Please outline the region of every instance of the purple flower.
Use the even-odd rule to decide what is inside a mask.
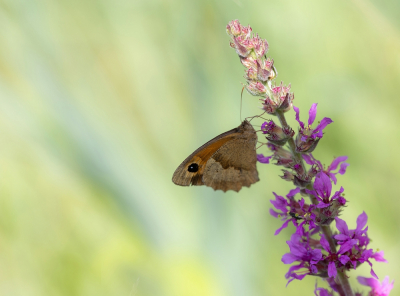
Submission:
[[[296,119],[300,125],[303,131],[308,130],[309,132],[303,135],[302,139],[300,139],[304,142],[308,136],[314,139],[323,137],[323,133],[322,132],[325,127],[329,124],[333,122],[330,118],[324,117],[316,128],[312,130],[311,127],[315,120],[317,112],[317,105],[315,102],[311,107],[309,111],[309,113],[308,126],[305,126],[303,122],[299,119],[300,113],[299,108],[298,108],[294,106],[293,107],[296,113]]]
[[[336,253],[332,253],[328,242],[323,235],[321,235],[320,244],[329,255],[325,258],[329,262],[328,265],[328,276],[331,277],[335,278],[337,274],[337,272],[335,262],[336,262],[338,258]]]
[[[330,118],[324,117],[314,130],[311,126],[314,122],[316,117],[317,109],[317,103],[313,103],[309,111],[309,116],[308,123],[307,127],[299,118],[300,114],[299,108],[292,106],[296,113],[296,119],[299,123],[300,127],[298,135],[296,139],[296,149],[298,152],[307,153],[312,152],[316,147],[319,141],[323,136],[323,131],[325,127],[329,124],[333,122]]]
[[[346,201],[341,195],[344,190],[342,186],[339,191],[336,191],[334,195],[331,197],[332,184],[330,178],[325,174],[321,173],[316,176],[313,187],[315,188],[311,192],[310,190],[306,190],[307,193],[315,196],[319,201],[317,208],[326,208],[332,205],[333,201],[337,199],[340,205],[344,205]]]
[[[371,287],[371,292],[367,295],[372,296],[388,296],[393,287],[394,283],[394,281],[393,280],[390,284],[389,282],[389,278],[387,275],[385,278],[382,282],[382,285],[377,279],[373,278],[368,278],[359,276],[357,279],[360,284]]]
[[[316,282],[314,293],[317,296],[333,296],[333,294],[332,294],[327,290],[323,288],[317,288],[317,284]]]
[[[312,155],[311,153],[309,154],[303,154],[302,156],[306,163],[310,165],[316,165],[319,169],[319,171],[321,171],[328,175],[334,183],[335,185],[337,182],[336,175],[339,174],[343,175],[346,171],[346,170],[349,165],[346,161],[348,157],[346,156],[341,156],[334,159],[327,169],[324,169],[324,168],[320,161],[315,159]],[[340,167],[338,171],[334,172],[332,171],[335,171],[338,167],[340,163]]]
[[[349,261],[355,269],[359,263],[360,264],[366,262],[372,267],[370,272],[373,277],[378,278],[373,269],[370,260],[371,258],[378,262],[388,262],[383,257],[384,254],[383,251],[377,252],[374,253],[372,249],[366,249],[370,241],[367,234],[368,227],[366,225],[368,218],[365,212],[364,212],[358,216],[357,221],[357,227],[353,230],[349,230],[346,222],[341,219],[337,217],[335,218],[336,222],[336,226],[340,233],[334,236],[338,243],[341,247],[338,253],[346,256],[346,260],[342,262],[345,266]]]
[[[312,249],[308,241],[304,241],[301,234],[294,233],[291,237],[290,241],[286,241],[290,249],[290,253],[284,254],[282,258],[282,262],[286,264],[290,264],[296,261],[301,263],[290,267],[288,273],[284,276],[289,280],[287,284],[289,284],[292,280],[297,279],[301,280],[308,274],[316,274],[318,271],[316,265],[322,258],[322,253],[320,249]],[[301,274],[294,272],[302,268],[306,268],[308,270],[301,273]]]
[[[312,211],[315,207],[312,205],[307,205],[302,197],[300,201],[296,201],[294,198],[295,195],[300,192],[300,187],[292,190],[287,194],[285,198],[274,193],[275,200],[269,200],[273,205],[277,211],[270,209],[270,214],[276,218],[280,218],[284,222],[280,228],[275,231],[275,235],[277,235],[292,222],[297,228],[297,233],[299,233],[303,226],[307,224],[309,225],[309,230],[313,229],[317,227],[315,223],[315,215]],[[298,220],[303,220],[299,225]]]
[[[287,150],[278,145],[273,144],[271,143],[267,143],[267,147],[273,152],[273,155],[267,157],[262,154],[258,154],[257,157],[258,161],[262,163],[269,163],[270,159],[272,158],[276,160],[276,165],[281,165],[285,167],[291,168],[292,167],[294,162],[292,154]]]
[[[275,124],[273,120],[271,120],[264,122],[261,126],[261,130],[263,134],[267,134],[266,139],[270,142],[275,144],[279,146],[281,146],[285,144],[288,138],[288,137],[285,133],[285,132],[282,128]]]
[[[357,227],[353,230],[349,230],[346,222],[338,217],[335,217],[336,222],[336,226],[340,233],[340,234],[334,236],[335,239],[338,240],[338,244],[341,245],[348,241],[353,239],[358,240],[358,244],[360,247],[367,246],[369,242],[369,237],[368,239],[367,233],[368,227],[365,227],[368,219],[367,214],[364,212],[358,216],[357,221]]]
[[[257,154],[257,159],[260,163],[264,163],[268,164],[270,160],[273,156],[274,155],[269,156],[265,156],[262,154]]]

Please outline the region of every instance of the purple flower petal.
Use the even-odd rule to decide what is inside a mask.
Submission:
[[[344,189],[342,186],[339,191],[336,191],[334,195],[333,195],[331,199],[333,200],[338,198],[343,193]]]
[[[348,251],[355,245],[358,243],[358,240],[354,239],[350,239],[352,240],[347,241],[343,244],[341,246],[338,252],[338,254],[342,254]]]
[[[389,282],[389,278],[387,275],[385,278],[382,282],[382,284],[380,284],[380,282],[374,278],[368,278],[359,276],[357,279],[358,280],[360,284],[371,287],[371,290],[370,295],[388,296],[393,287],[394,282],[393,280],[390,284]]]
[[[372,267],[372,264],[369,265],[371,265],[371,269],[370,273],[374,278],[379,279],[375,272],[374,271]]]
[[[315,120],[317,112],[317,103],[313,103],[309,111],[309,114],[308,125],[311,126]]]
[[[286,220],[281,227],[276,230],[274,234],[274,235],[278,235],[282,230],[288,226],[288,223],[292,220]]]
[[[283,255],[281,261],[285,264],[290,264],[296,261],[297,261],[298,258],[292,254],[291,253],[287,253]]]
[[[299,108],[298,108],[294,106],[293,107],[293,108],[296,114],[296,119],[300,125],[302,129],[303,128],[304,130],[304,124],[301,120],[300,122],[299,115],[300,117],[299,112],[300,114]]]
[[[311,273],[315,274],[318,273],[318,268],[314,265],[310,265],[310,267]]]
[[[357,260],[362,263],[367,261],[372,257],[373,253],[373,249],[367,249],[369,250],[364,250],[361,255],[359,259]],[[372,266],[370,262],[369,264]]]
[[[290,266],[290,267],[287,273],[285,274],[285,278],[287,279],[292,276],[297,275],[293,272],[304,267],[304,265],[302,262],[301,264]]]
[[[361,231],[363,229],[367,222],[368,218],[367,214],[364,211],[363,213],[359,215],[357,219],[357,223],[356,232],[359,231]]]
[[[305,161],[308,165],[314,165],[315,163],[315,161],[307,154],[302,154],[302,156]]]
[[[325,208],[330,206],[330,203],[328,203],[320,202],[317,206],[317,208]]]
[[[313,134],[313,138],[317,137],[322,138],[323,136],[323,131],[325,127],[329,124],[333,122],[330,118],[325,117],[325,118],[322,119],[320,123],[314,130]]]
[[[335,185],[336,185],[337,181],[337,179],[334,173],[329,173],[329,176]]]
[[[315,295],[318,296],[334,296],[330,293],[329,292],[329,291],[323,288],[317,288],[317,286],[314,292]],[[318,294],[317,295],[317,290],[320,293]]]
[[[336,224],[336,228],[338,229],[341,234],[345,234],[348,235],[349,233],[348,227],[345,221],[337,217],[335,217]]]
[[[351,164],[347,163],[342,163],[338,172],[339,174],[343,175],[346,171],[347,167]]]
[[[346,201],[346,199],[344,197],[340,196],[337,200],[342,206],[345,205]]]
[[[337,234],[339,235],[334,235],[334,237],[336,240],[340,240],[343,241],[349,239],[349,236],[344,234]]]
[[[375,253],[370,257],[376,260],[378,262],[382,262],[387,263],[389,262],[385,259],[384,259],[383,255],[384,257],[384,251],[380,251]]]
[[[329,253],[330,251],[330,247],[328,242],[323,235],[321,235],[320,242],[321,246]]]
[[[328,171],[333,171],[337,169],[338,165],[342,162],[347,160],[349,158],[346,156],[341,156],[336,158],[335,158],[328,168]]]
[[[270,215],[271,215],[276,218],[280,218],[281,214],[272,209],[269,209]]]
[[[315,264],[319,262],[322,258],[322,251],[319,249],[315,249],[310,252],[311,254],[311,258],[310,262],[313,264]]]
[[[350,262],[350,258],[349,257],[345,255],[341,255],[339,259],[339,260],[344,266],[349,260]]]
[[[379,281],[373,278],[369,278],[358,276],[357,279],[360,284],[363,285],[371,287],[373,290],[377,289],[381,286],[380,285]]]
[[[284,213],[288,212],[286,207],[290,205],[288,203],[287,201],[284,197],[277,195],[274,191],[273,193],[275,196],[275,200],[270,200],[270,202],[276,209],[280,210]]]
[[[316,176],[313,186],[317,193],[320,197],[329,197],[331,193],[332,185],[329,177],[324,173],[321,173]]]
[[[264,163],[268,164],[270,160],[273,156],[274,155],[270,156],[267,157],[262,154],[257,154],[257,159],[260,163]]]
[[[336,267],[334,262],[330,262],[328,265],[328,276],[331,277],[335,278],[337,274],[337,272]]]
[[[300,193],[300,189],[298,186],[297,188],[290,190],[288,194],[285,196],[289,197],[287,198],[295,196],[297,193]]]
[[[296,227],[296,229],[295,233],[299,235],[303,235],[301,234],[304,233],[303,225],[307,222],[305,221],[304,220],[301,224]]]

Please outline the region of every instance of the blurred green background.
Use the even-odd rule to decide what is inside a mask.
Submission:
[[[369,217],[368,226],[373,248],[383,249],[389,264],[377,263],[373,267],[382,280],[386,274],[396,281],[392,295],[399,295],[399,206],[400,157],[398,153],[400,117],[399,85],[400,81],[400,2],[395,0],[281,1],[87,0],[0,0],[0,295],[90,295],[175,296],[312,295],[315,282],[313,277],[291,283],[287,288],[284,276],[288,268],[279,259],[289,250],[286,243],[294,229],[287,229],[278,236],[272,234],[282,224],[268,214],[273,191],[284,196],[292,186],[278,177],[280,169],[270,165],[258,165],[261,181],[239,193],[230,192],[225,194],[201,187],[187,188],[176,186],[171,182],[172,173],[185,157],[212,137],[239,125],[240,95],[244,72],[225,32],[226,23],[236,18],[268,40],[270,49],[267,55],[273,58],[279,73],[276,82],[291,83],[295,96],[295,105],[301,108],[303,121],[312,102],[319,102],[317,119],[327,116],[335,121],[328,128],[314,155],[328,164],[334,156],[349,155],[350,166],[345,176],[339,176],[339,185],[344,186],[349,204],[343,216],[354,229],[357,216],[365,210]],[[258,99],[244,93],[242,117],[260,114]],[[369,276],[369,266],[363,266],[350,274],[353,284],[357,275]],[[294,124],[294,111],[286,114],[290,122]]]

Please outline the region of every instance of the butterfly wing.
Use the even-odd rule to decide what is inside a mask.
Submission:
[[[255,131],[251,124],[245,121],[237,128],[233,129],[218,136],[208,142],[199,148],[183,161],[181,165],[176,170],[172,179],[175,184],[183,186],[196,185],[206,185],[211,187],[215,190],[221,190],[225,191],[230,190],[239,191],[244,186],[249,186],[259,180],[256,165],[256,154],[255,147],[257,140],[257,136]]]
[[[173,175],[172,181],[177,185],[183,186],[196,185],[202,185],[204,184],[202,180],[204,170],[207,162],[213,154],[225,144],[235,138],[238,133],[238,128],[235,128],[216,137],[206,143],[200,147],[187,157],[175,171]]]
[[[210,186],[215,190],[221,190],[225,192],[229,190],[239,191],[244,186],[248,187],[259,180],[258,173],[256,167],[257,157],[255,148],[257,141],[257,137],[256,133],[251,125],[248,123],[243,126],[243,132],[230,141],[226,143],[212,155],[206,164],[203,174],[203,181],[206,186]]]

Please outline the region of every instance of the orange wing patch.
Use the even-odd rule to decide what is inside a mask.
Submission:
[[[204,145],[192,153],[189,157],[185,159],[182,163],[176,170],[173,175],[172,181],[176,184],[181,186],[198,185],[202,185],[204,184],[202,179],[204,170],[207,162],[214,153],[222,146],[226,143],[231,140],[235,137],[235,133],[232,133],[223,137],[219,139],[214,139]]]

